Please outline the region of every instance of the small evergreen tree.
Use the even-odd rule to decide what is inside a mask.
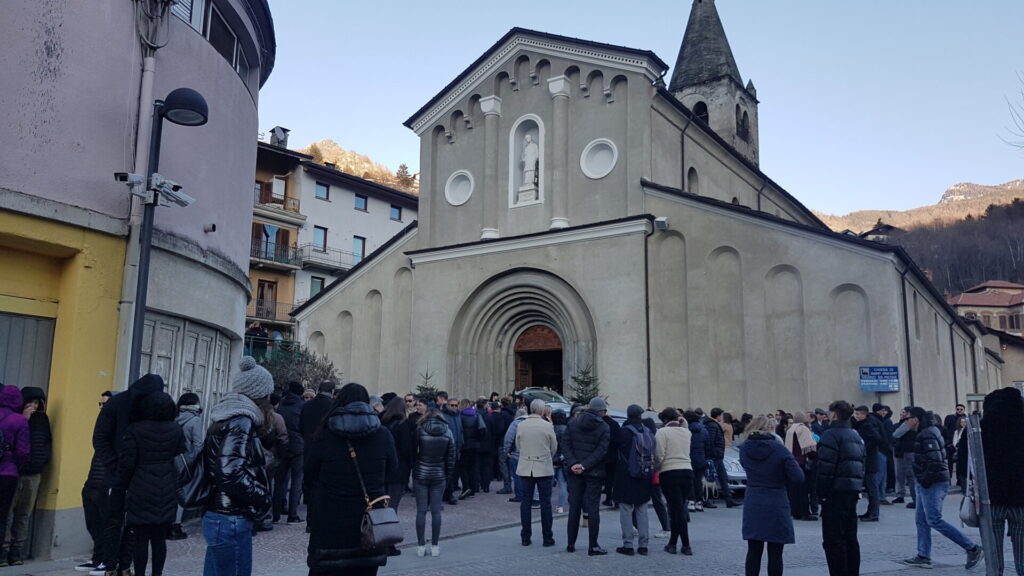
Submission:
[[[592,365],[588,365],[580,368],[571,378],[570,393],[569,399],[572,403],[585,405],[589,403],[591,399],[600,396],[600,384],[599,380],[593,373]]]
[[[286,387],[288,382],[297,381],[302,383],[305,388],[314,388],[321,382],[325,380],[339,381],[341,374],[326,356],[320,356],[310,350],[294,344],[294,348],[279,348],[269,353],[259,360],[259,364],[270,372],[273,377],[276,388],[282,389]]]
[[[407,190],[413,186],[414,179],[407,165],[403,163],[399,167],[395,175],[396,178],[399,185],[402,189]]]
[[[418,385],[414,393],[417,398],[424,403],[431,402],[435,400],[439,391],[431,382],[435,372],[425,371],[424,373],[420,373],[421,381]]]

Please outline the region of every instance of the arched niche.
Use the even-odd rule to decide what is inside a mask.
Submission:
[[[508,147],[509,155],[509,204],[511,208],[543,203],[544,199],[545,149],[545,134],[543,121],[536,114],[526,114],[516,120],[510,131]],[[533,163],[533,170],[529,170],[525,163]],[[525,181],[533,176],[531,182]]]

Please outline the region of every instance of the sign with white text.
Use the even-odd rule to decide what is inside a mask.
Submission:
[[[863,392],[900,392],[899,370],[897,366],[861,366],[859,370],[860,387]]]

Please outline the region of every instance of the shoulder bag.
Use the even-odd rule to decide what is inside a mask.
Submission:
[[[367,507],[363,515],[360,532],[362,548],[367,551],[381,550],[397,544],[403,541],[404,537],[403,531],[396,511],[389,507],[390,497],[385,495],[371,501],[367,492],[362,474],[359,465],[356,452],[352,445],[348,442],[349,455],[352,459],[363,492]],[[376,508],[376,506],[383,503],[384,508]]]
[[[976,492],[976,479],[974,473],[974,464],[970,448],[970,444],[968,442],[968,471],[967,478],[963,479],[963,498],[960,505],[959,514],[961,521],[964,526],[975,528],[980,527],[979,506],[979,502]]]

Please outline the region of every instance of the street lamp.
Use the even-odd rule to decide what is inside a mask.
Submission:
[[[178,88],[169,93],[165,100],[154,100],[146,180],[152,194],[144,206],[142,225],[140,232],[140,248],[129,374],[129,383],[138,378],[140,369],[148,286],[148,281],[155,209],[159,201],[159,190],[153,184],[153,176],[158,170],[161,144],[162,124],[164,119],[181,126],[201,126],[208,121],[208,105],[201,94],[191,88]]]

